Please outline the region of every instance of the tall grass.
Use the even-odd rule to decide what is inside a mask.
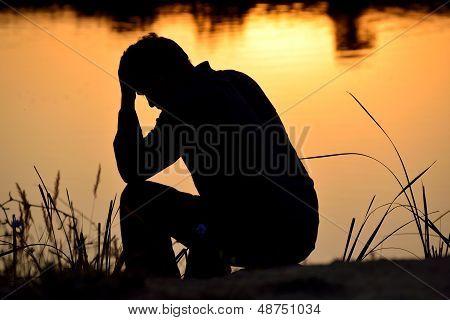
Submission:
[[[345,153],[328,155],[309,158],[322,158],[338,156],[354,155],[366,157],[374,160],[386,168],[400,186],[401,190],[391,201],[370,211],[375,199],[375,195],[371,200],[367,211],[356,235],[352,237],[356,219],[352,219],[344,250],[343,261],[351,261],[353,254],[358,243],[362,245],[362,248],[354,260],[361,261],[371,255],[381,250],[381,245],[387,240],[396,234],[410,224],[414,222],[423,252],[424,259],[443,257],[448,256],[448,249],[450,245],[450,235],[446,238],[435,224],[449,213],[449,211],[445,212],[434,220],[430,219],[430,215],[437,213],[428,211],[427,198],[425,188],[422,184],[421,195],[423,204],[423,208],[419,208],[416,200],[417,196],[413,186],[433,165],[435,161],[411,180],[404,160],[395,144],[387,132],[368,110],[353,94],[349,93],[351,96],[382,132],[388,140],[393,148],[402,167],[405,183],[402,183],[398,175],[382,162],[370,156],[359,153]],[[381,227],[388,216],[397,209],[405,209],[412,215],[412,219],[390,232],[375,244],[372,243],[379,234]],[[369,234],[368,240],[362,240],[361,235],[365,229],[366,223],[374,212],[385,207],[388,207],[373,230]],[[436,247],[430,240],[430,236],[434,236],[438,238],[438,243]],[[400,204],[396,202],[402,195],[408,204]],[[393,249],[405,251],[417,257],[419,256],[403,248],[389,247]]]
[[[108,276],[118,272],[125,266],[119,239],[111,231],[112,224],[118,212],[116,205],[116,199],[110,200],[106,223],[102,226],[85,217],[82,213],[75,209],[73,202],[66,188],[66,200],[60,199],[60,181],[61,177],[59,171],[55,180],[53,194],[51,194],[37,168],[35,168],[39,181],[38,188],[41,198],[41,204],[30,204],[25,191],[17,184],[18,197],[13,197],[10,192],[9,199],[0,205],[3,217],[0,221],[0,246],[0,250],[1,272],[10,275],[15,279],[19,277],[25,278],[34,276],[49,268],[56,268],[60,271],[74,271],[84,273],[95,272],[104,276]],[[94,228],[97,234],[97,242],[87,238],[80,223],[84,220],[89,220],[89,229]],[[94,199],[100,182],[100,166],[99,168],[93,190]],[[18,205],[18,216],[10,213],[13,209],[13,205]],[[40,224],[36,221],[36,217],[40,218]],[[65,205],[64,210],[58,203]]]

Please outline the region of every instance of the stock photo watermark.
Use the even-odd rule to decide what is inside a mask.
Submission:
[[[306,175],[304,167],[297,158],[302,156],[302,151],[311,130],[310,126],[285,128],[279,125],[267,125],[263,127],[256,125],[218,125],[208,124],[195,127],[184,124],[171,125],[165,124],[154,127],[143,126],[144,131],[150,131],[144,139],[140,129],[136,131],[136,143],[137,147],[136,162],[138,175],[145,176],[150,172],[161,171],[163,175],[169,172],[167,167],[171,165],[175,173],[185,173],[185,166],[177,161],[181,156],[191,173],[206,176],[213,176],[219,174],[226,176],[240,175],[245,176],[250,176],[263,174],[267,176],[291,176]],[[189,167],[190,163],[195,163],[195,167]]]

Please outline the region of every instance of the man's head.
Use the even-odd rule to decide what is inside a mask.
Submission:
[[[156,103],[162,105],[166,104],[170,99],[180,82],[192,71],[193,67],[187,55],[177,43],[169,39],[157,36],[155,33],[150,33],[131,46],[124,52],[120,62],[119,71],[119,79],[127,84],[136,90],[138,94],[144,94],[152,105]]]

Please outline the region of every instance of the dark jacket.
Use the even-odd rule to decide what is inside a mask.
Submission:
[[[286,131],[274,107],[255,81],[243,73],[232,70],[214,71],[206,61],[196,66],[193,79],[176,98],[177,108],[177,114],[162,111],[153,130],[144,138],[135,110],[120,110],[118,128],[114,143],[114,148],[119,171],[124,181],[128,183],[145,180],[167,167],[181,157],[191,173],[195,185],[201,197],[211,203],[241,204],[246,203],[287,207],[300,199],[307,200],[313,190],[313,182],[307,173],[288,138]]]

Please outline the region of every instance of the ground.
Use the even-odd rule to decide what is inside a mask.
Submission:
[[[7,298],[44,299],[447,299],[450,295],[450,258],[424,261],[392,261],[380,260],[361,263],[344,263],[338,262],[327,265],[295,266],[282,268],[254,271],[241,270],[227,277],[208,280],[189,280],[183,281],[160,279],[145,279],[124,275],[107,279],[92,275],[87,275],[81,278],[69,273],[63,274],[51,271],[42,279],[27,285]],[[0,278],[0,293],[2,297],[20,284],[8,284]]]

